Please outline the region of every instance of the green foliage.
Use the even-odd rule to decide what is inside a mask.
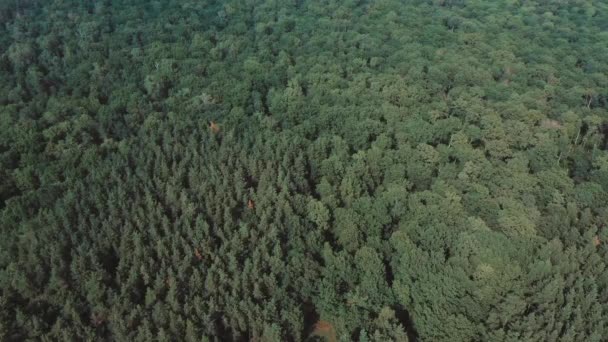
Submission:
[[[0,1],[0,303],[0,341],[48,340],[189,341],[602,341],[608,334],[608,279],[606,271],[608,236],[608,5],[600,1],[321,1],[126,1]]]

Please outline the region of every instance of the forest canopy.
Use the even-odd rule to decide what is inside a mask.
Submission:
[[[608,2],[592,0],[318,0],[183,0],[0,0],[0,341],[603,341],[608,335],[608,7]]]

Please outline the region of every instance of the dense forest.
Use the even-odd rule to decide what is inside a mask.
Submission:
[[[608,333],[608,3],[600,0],[156,0],[0,0],[0,341],[606,341]]]

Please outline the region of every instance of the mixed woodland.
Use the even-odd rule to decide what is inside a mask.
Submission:
[[[593,0],[182,0],[0,0],[0,341],[605,341],[608,334],[608,2]]]

